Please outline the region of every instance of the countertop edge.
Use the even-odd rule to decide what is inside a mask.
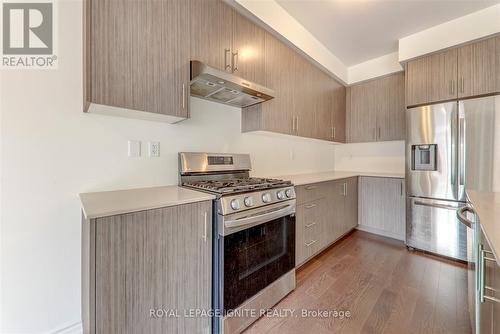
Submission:
[[[165,186],[161,187],[139,188],[112,191],[94,192],[82,193],[78,194],[81,209],[84,219],[88,220],[118,215],[169,207],[214,200],[216,197],[211,194],[181,187],[177,186]],[[151,189],[152,194],[151,205],[145,200],[136,204],[133,203],[128,206],[113,206],[113,202],[119,201],[123,199],[119,197],[124,195],[133,197],[134,193],[146,192]],[[162,190],[166,192],[160,195],[165,196],[165,200],[155,200],[155,196],[158,196],[158,192]],[[174,197],[180,192],[184,193],[182,198]],[[96,201],[100,203],[103,201],[108,203],[96,205]],[[95,208],[99,205],[103,206]]]
[[[377,177],[390,178],[405,179],[405,173],[386,173],[368,172],[346,171],[329,171],[325,172],[310,173],[298,174],[294,174],[278,176],[275,177],[285,179],[290,179],[295,186],[300,186],[304,185],[324,182],[331,181],[353,177]]]
[[[497,245],[493,242],[490,235],[493,232],[488,230],[487,226],[490,226],[496,222],[489,222],[484,224],[484,214],[483,217],[483,224],[481,221],[481,214],[486,208],[480,207],[478,202],[482,200],[477,196],[480,196],[481,192],[470,190],[466,190],[467,196],[470,204],[476,212],[479,217],[479,225],[495,257],[497,265],[500,266],[500,258]],[[472,191],[472,196],[470,195]],[[491,194],[493,193],[488,193]]]

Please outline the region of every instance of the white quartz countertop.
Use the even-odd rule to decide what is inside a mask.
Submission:
[[[490,245],[497,261],[497,263],[500,267],[500,196],[500,192],[480,192],[469,190],[467,190],[467,194],[471,202],[474,209],[479,217],[480,226]]]
[[[213,200],[215,196],[205,193],[176,186],[163,186],[161,187],[142,188],[123,190],[85,193],[79,194],[83,211],[87,219],[109,216],[152,209],[178,205],[209,200]]]
[[[391,178],[405,178],[405,172],[397,173],[373,172],[342,171],[330,171],[328,172],[324,172],[310,173],[290,175],[286,175],[274,176],[277,178],[286,180],[290,180],[294,185],[298,186],[308,184],[341,179],[358,176],[384,177]]]

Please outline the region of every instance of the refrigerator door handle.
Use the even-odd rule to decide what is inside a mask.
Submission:
[[[472,228],[473,222],[472,222],[469,220],[467,218],[464,214],[465,212],[469,212],[473,214],[476,214],[473,208],[466,206],[462,206],[464,207],[459,208],[456,212],[457,217],[460,222],[469,228]]]
[[[464,174],[465,176],[465,120],[463,117],[459,118],[459,148],[458,161],[459,175],[459,185],[462,186],[465,184],[465,179]]]
[[[456,206],[442,204],[438,204],[429,202],[419,201],[415,201],[414,203],[415,205],[426,206],[444,209],[456,211],[459,208]]]

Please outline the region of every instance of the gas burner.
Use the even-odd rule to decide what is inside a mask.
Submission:
[[[189,182],[185,182],[181,185],[192,188],[204,190],[221,194],[235,193],[280,187],[286,186],[290,186],[292,182],[278,179],[264,178],[238,178],[214,180],[205,180]]]

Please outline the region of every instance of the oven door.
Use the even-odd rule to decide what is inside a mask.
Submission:
[[[260,208],[222,217],[219,221],[219,231],[223,233],[219,239],[219,250],[222,258],[220,264],[220,278],[221,303],[220,308],[225,313],[236,308],[284,275],[294,269],[295,265],[295,199]]]

